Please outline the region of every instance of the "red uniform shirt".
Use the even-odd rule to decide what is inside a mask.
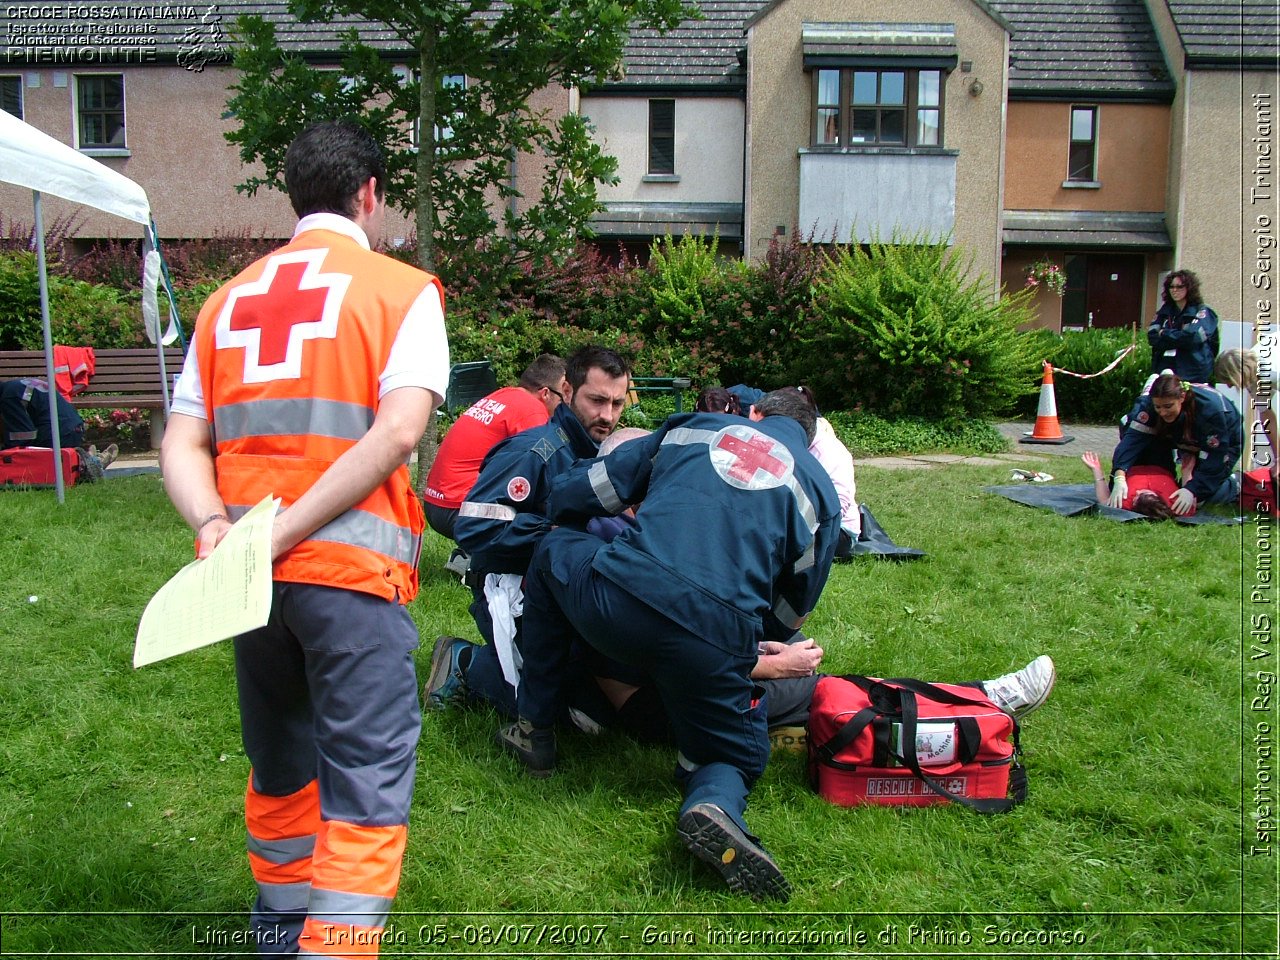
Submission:
[[[502,388],[478,401],[465,411],[450,428],[441,444],[427,479],[426,502],[447,509],[458,509],[473,485],[484,458],[492,448],[504,439],[529,428],[546,424],[550,418],[545,406],[537,396],[519,386]]]
[[[1134,501],[1139,494],[1145,491],[1151,491],[1159,495],[1166,504],[1172,506],[1172,497],[1179,488],[1177,481],[1171,472],[1160,467],[1139,465],[1132,468],[1125,473],[1128,486],[1128,493],[1122,504],[1123,509],[1132,510]],[[1194,507],[1190,513],[1195,512]]]

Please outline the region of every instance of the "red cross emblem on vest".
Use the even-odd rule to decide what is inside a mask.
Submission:
[[[733,486],[751,489],[762,489],[777,486],[789,477],[794,467],[794,461],[786,447],[760,432],[744,424],[724,428],[711,443],[711,458],[716,471]]]
[[[259,279],[239,285],[230,291],[217,321],[216,348],[240,347],[244,349],[244,383],[252,383],[301,377],[304,341],[311,339],[333,339],[337,333],[339,312],[351,279],[350,275],[320,272],[328,249],[309,249],[271,256]]]

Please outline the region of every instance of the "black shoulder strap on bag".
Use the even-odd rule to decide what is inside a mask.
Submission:
[[[873,706],[868,706],[858,712],[833,736],[825,743],[816,747],[815,751],[823,762],[833,766],[844,766],[840,761],[835,760],[836,754],[852,743],[865,727],[879,715],[879,711]]]
[[[953,794],[946,790],[932,777],[924,772],[919,764],[916,749],[916,737],[918,718],[918,709],[914,691],[903,689],[901,698],[903,715],[902,724],[902,742],[905,755],[895,757],[915,774],[930,790],[949,801],[961,804],[979,813],[988,814],[1007,812],[1026,798],[1026,780],[1025,769],[1015,763],[1011,769],[1010,778],[1013,794],[1013,798],[974,799]]]

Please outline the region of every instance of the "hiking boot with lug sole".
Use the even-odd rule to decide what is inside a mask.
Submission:
[[[1046,702],[1056,680],[1056,670],[1052,659],[1047,655],[1042,655],[1020,670],[982,683],[983,690],[993,703],[1020,723],[1028,715]]]
[[[788,900],[791,892],[790,885],[768,852],[740,829],[722,808],[712,804],[702,803],[692,807],[681,816],[677,825],[677,831],[685,847],[696,857],[709,865],[719,873],[733,892],[747,895],[756,900]]]
[[[498,745],[521,761],[530,775],[536,778],[549,778],[554,771],[556,759],[556,740],[554,730],[547,728],[535,728],[527,721],[522,719],[498,731],[496,738]]]
[[[440,710],[462,701],[466,694],[463,657],[464,652],[468,663],[474,644],[460,637],[440,636],[436,640],[431,659],[431,671],[423,692],[423,705],[430,710]]]

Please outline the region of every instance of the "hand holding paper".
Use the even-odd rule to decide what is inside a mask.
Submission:
[[[280,499],[265,498],[237,521],[208,558],[189,563],[156,593],[144,611],[138,629],[133,662],[135,668],[193,650],[264,626],[269,618],[272,593],[271,534]]]

